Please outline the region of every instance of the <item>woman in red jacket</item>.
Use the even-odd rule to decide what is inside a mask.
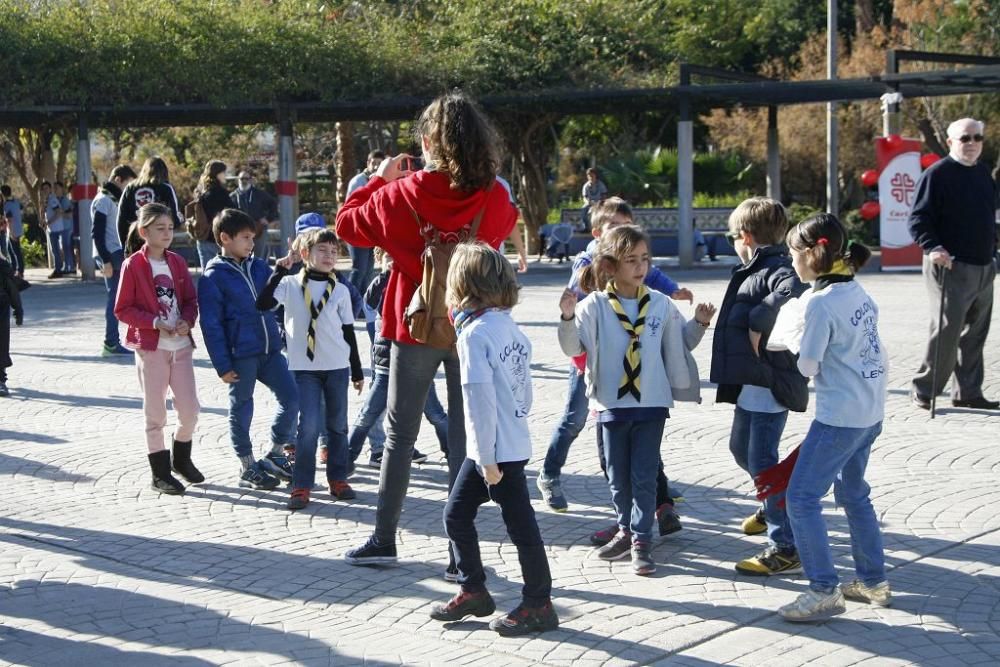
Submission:
[[[203,482],[204,478],[191,461],[192,439],[200,408],[197,397],[192,359],[194,342],[190,332],[198,315],[196,292],[185,259],[167,250],[173,238],[173,221],[170,209],[162,204],[153,203],[140,207],[134,228],[145,243],[124,261],[114,309],[115,316],[127,325],[126,346],[134,350],[139,380],[142,387],[146,437],[153,489],[166,494],[182,494],[185,486],[171,474],[171,468],[193,484]],[[167,418],[166,401],[168,387],[172,392],[178,423],[173,442],[173,460],[165,447],[163,433]]]
[[[411,157],[405,154],[384,160],[367,184],[352,193],[336,216],[337,235],[355,247],[382,247],[395,261],[385,292],[383,310],[383,335],[392,342],[388,397],[389,430],[382,463],[375,530],[365,545],[348,551],[344,560],[355,565],[383,564],[396,562],[395,534],[408,484],[413,445],[418,434],[424,402],[437,370],[443,362],[447,383],[449,434],[448,440],[449,490],[467,454],[458,356],[454,348],[443,350],[418,343],[409,336],[403,315],[422,277],[421,256],[426,245],[417,226],[431,225],[441,233],[461,236],[481,211],[482,215],[476,238],[496,248],[510,233],[516,221],[516,212],[504,187],[494,187],[500,163],[499,141],[492,123],[472,100],[459,92],[437,98],[422,112],[418,125],[426,167],[411,172]],[[452,556],[445,578],[458,576]]]

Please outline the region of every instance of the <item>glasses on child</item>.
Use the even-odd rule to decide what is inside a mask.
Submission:
[[[978,143],[982,143],[984,138],[983,134],[976,134],[972,135],[966,134],[962,134],[959,138],[960,143],[965,144],[972,142]]]
[[[730,245],[730,246],[735,247],[736,242],[742,238],[742,235],[739,233],[733,233],[731,232],[724,235],[726,239]]]

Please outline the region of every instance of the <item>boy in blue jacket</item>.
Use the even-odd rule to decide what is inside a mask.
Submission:
[[[257,310],[256,301],[272,272],[265,261],[252,257],[256,224],[244,213],[235,209],[225,209],[213,220],[213,234],[223,253],[209,261],[198,285],[198,298],[201,311],[201,329],[212,363],[221,380],[229,385],[229,427],[232,443],[241,464],[240,486],[257,489],[274,489],[279,483],[278,479],[291,480],[294,469],[282,450],[284,446],[295,442],[298,413],[298,394],[295,381],[281,352],[281,340],[274,312]],[[255,462],[249,429],[253,414],[253,395],[257,379],[272,390],[279,405],[271,429],[271,451]]]

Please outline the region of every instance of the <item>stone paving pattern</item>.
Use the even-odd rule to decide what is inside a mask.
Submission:
[[[418,445],[432,460],[415,468],[399,531],[399,567],[372,569],[347,566],[340,556],[370,535],[376,501],[377,472],[362,464],[353,480],[358,500],[338,503],[319,491],[305,512],[286,511],[287,491],[257,492],[237,488],[237,467],[227,436],[225,387],[213,373],[202,346],[195,353],[202,411],[194,458],[209,480],[181,497],[160,496],[149,488],[141,406],[132,359],[101,359],[103,285],[44,280],[42,271],[32,271],[33,288],[25,294],[26,326],[13,331],[12,397],[0,400],[0,478],[8,488],[0,503],[0,664],[186,665],[227,664],[379,665],[386,664],[709,665],[997,664],[1000,659],[1000,413],[953,409],[945,397],[936,421],[908,403],[907,383],[922,354],[930,309],[918,275],[866,273],[861,278],[882,308],[882,334],[891,359],[888,415],[868,468],[874,503],[882,521],[895,605],[887,610],[849,602],[847,614],[820,626],[795,626],[782,622],[773,611],[805,588],[802,577],[737,577],[732,564],[762,547],[763,538],[742,536],[738,523],[755,508],[751,484],[727,452],[732,406],[713,405],[714,391],[703,379],[705,401],[673,410],[661,450],[670,476],[685,498],[679,506],[685,529],[655,543],[656,576],[646,579],[632,575],[627,561],[607,564],[593,557],[586,535],[614,521],[589,426],[571,451],[563,477],[571,508],[565,515],[550,512],[531,488],[553,572],[561,630],[526,639],[502,639],[477,620],[444,626],[427,618],[429,607],[457,590],[442,578],[447,556],[441,517],[447,477],[430,426],[424,425]],[[532,262],[515,316],[534,344],[531,483],[563,406],[568,365],[556,342],[557,299],[569,266]],[[484,506],[478,524],[491,590],[503,610],[518,603],[519,566],[494,505]],[[700,298],[721,302],[728,274],[724,266],[706,264],[692,271],[667,270]],[[845,518],[827,497],[827,517],[842,578],[852,577]],[[995,330],[987,349],[987,397],[1000,397],[1000,330]],[[263,446],[274,404],[265,389],[259,391],[252,433]],[[809,426],[809,415],[791,415],[782,447],[795,447]],[[713,328],[695,353],[706,379]],[[352,417],[361,400],[351,396]]]

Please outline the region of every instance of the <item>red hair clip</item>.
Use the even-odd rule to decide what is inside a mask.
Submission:
[[[826,246],[829,242],[827,238],[825,237],[819,237],[821,238],[817,239],[816,244],[819,245]]]

